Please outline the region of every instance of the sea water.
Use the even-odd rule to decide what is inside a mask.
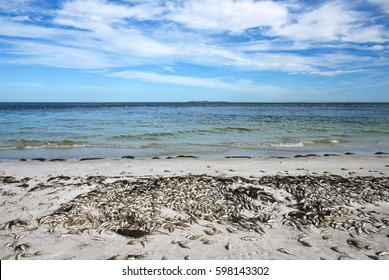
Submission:
[[[185,103],[0,103],[0,159],[32,158],[36,157],[76,159],[83,157],[93,157],[116,158],[128,155],[139,157],[168,156],[180,155],[213,156],[243,155],[248,156],[277,156],[313,153],[317,154],[350,152],[367,154],[379,151],[389,152],[389,103],[239,103],[217,102],[189,102]]]

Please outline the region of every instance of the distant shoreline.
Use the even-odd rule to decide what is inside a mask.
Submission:
[[[315,101],[311,102],[303,101],[281,101],[277,102],[271,101],[0,101],[0,105],[3,104],[40,104],[53,104],[57,103],[62,104],[170,104],[207,104],[218,103],[241,104],[389,104],[389,101],[371,101],[367,102],[363,101]]]

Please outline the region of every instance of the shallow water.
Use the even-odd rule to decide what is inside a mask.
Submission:
[[[237,154],[254,156],[285,155],[300,153],[315,153],[320,154],[332,152],[341,153],[347,152],[368,153],[379,151],[389,152],[389,103],[336,103],[332,104],[294,103],[205,103],[0,103],[0,158],[16,158],[47,157],[78,158],[86,156],[113,157],[130,154],[136,156],[156,156],[186,154],[209,156],[216,156]]]

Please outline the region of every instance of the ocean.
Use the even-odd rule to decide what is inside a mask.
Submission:
[[[0,159],[37,158],[35,157],[74,159],[90,157],[119,158],[123,156],[147,157],[162,156],[192,155],[204,157],[245,156],[287,156],[312,153],[320,155],[331,153],[340,154],[350,152],[361,154],[369,154],[380,151],[389,153],[389,103],[241,103],[213,102],[188,102],[186,103],[0,103]]]

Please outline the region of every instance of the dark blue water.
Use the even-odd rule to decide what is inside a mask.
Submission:
[[[52,157],[77,158],[84,156],[96,156],[112,158],[128,155],[149,157],[154,156],[185,154],[208,156],[241,155],[261,156],[306,153],[350,152],[367,153],[378,151],[389,152],[389,103],[339,103],[331,104],[239,103],[0,103],[0,158],[26,158],[39,156]]]

